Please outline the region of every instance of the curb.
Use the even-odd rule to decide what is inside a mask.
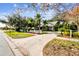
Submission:
[[[12,38],[5,34],[4,31],[1,31],[6,39],[5,39],[8,44],[9,48],[10,48],[14,56],[23,56],[23,55],[19,49],[18,49],[17,45],[15,45],[11,39],[12,39]]]

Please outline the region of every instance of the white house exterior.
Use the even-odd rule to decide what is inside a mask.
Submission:
[[[54,22],[49,22],[48,25],[49,29],[52,30],[53,30],[53,26],[58,22],[56,21],[52,21]]]
[[[6,26],[5,24],[1,23],[0,24],[0,28],[2,28]]]

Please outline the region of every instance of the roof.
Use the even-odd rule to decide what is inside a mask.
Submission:
[[[54,22],[50,22],[49,21],[48,26],[53,26],[58,22],[56,21],[52,21]]]

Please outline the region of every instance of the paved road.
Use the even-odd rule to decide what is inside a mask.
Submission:
[[[30,56],[42,56],[43,55],[42,51],[44,46],[45,46],[45,44],[51,40],[56,37],[56,34],[45,34],[43,35],[37,35],[32,37],[21,39],[13,39],[16,45],[18,45],[19,48],[20,46],[20,48],[23,52],[25,54],[28,52]]]
[[[6,39],[3,33],[0,31],[0,56],[13,56],[13,53],[12,52],[5,39]]]

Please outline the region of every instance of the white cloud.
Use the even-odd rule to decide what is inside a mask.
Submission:
[[[2,20],[6,20],[8,19],[4,16],[0,16],[0,19]]]
[[[6,12],[0,14],[0,19],[4,19],[2,20],[6,19],[4,20],[8,19],[5,17],[9,15],[9,13],[4,13]]]

